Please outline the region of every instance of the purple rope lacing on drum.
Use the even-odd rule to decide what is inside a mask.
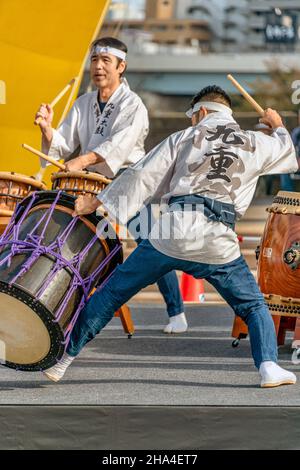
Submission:
[[[82,253],[82,256],[76,255],[69,262],[63,258],[63,263],[58,256],[54,255],[56,258],[56,262],[48,276],[45,280],[43,285],[37,294],[38,297],[40,297],[54,277],[58,271],[60,269],[67,266],[74,272],[72,268],[76,262],[78,267],[77,271],[79,271],[79,265],[85,255],[89,250],[97,239],[97,237],[93,237],[87,246],[86,252]],[[75,217],[71,222],[65,229],[63,233],[53,243],[47,247],[48,252],[54,253],[58,253],[61,258],[63,256],[61,255],[63,246],[72,230],[77,222],[78,218],[79,217]],[[80,274],[78,276],[82,282]]]
[[[84,308],[85,302],[84,298],[82,297],[77,309],[75,313],[73,318],[64,334],[65,338],[63,343],[61,343],[65,346],[65,350],[67,349],[68,343],[69,343],[71,334],[75,324],[83,308]]]
[[[67,239],[72,230],[76,224],[78,219],[79,218],[74,218],[71,222],[57,239],[55,243],[54,241],[48,248],[54,250],[56,249],[56,244],[58,248],[60,254],[62,249],[63,244]],[[65,267],[65,262],[63,263],[57,258],[56,257],[56,262],[45,281],[43,285],[37,293],[36,295],[40,298],[42,295],[54,278],[59,270]]]
[[[41,218],[33,229],[30,233],[30,235],[31,237],[34,232],[43,221],[46,216],[47,212],[49,212],[47,220],[41,233],[39,236],[39,245],[41,240],[44,238],[44,234],[48,223],[50,220],[55,209],[57,203],[59,199],[62,192],[63,191],[58,191],[57,195],[54,201],[50,207],[50,210],[45,211],[45,213]]]
[[[18,222],[19,223],[15,223],[16,219],[19,215],[23,209],[22,205],[18,204],[14,213],[12,216],[10,221],[6,229],[0,238],[0,242],[1,242],[0,246],[4,246],[7,245],[11,238],[14,240],[18,238],[19,234],[20,227],[32,206],[36,198],[36,193],[32,193],[31,200],[30,202],[24,211]],[[7,261],[7,262],[9,268],[11,261],[12,257],[19,253],[18,247],[13,245],[11,251],[7,257],[0,262],[0,266]]]
[[[0,241],[0,246],[9,245],[20,247],[18,253],[32,253],[31,257],[25,262],[23,268],[14,278],[10,280],[9,285],[15,283],[18,278],[28,271],[39,256],[44,255],[49,255],[55,258],[57,262],[53,269],[57,270],[57,264],[64,268],[69,268],[75,276],[73,282],[77,279],[76,288],[80,286],[83,288],[85,298],[87,299],[92,285],[105,266],[109,263],[116,253],[121,249],[121,245],[117,245],[99,265],[95,271],[89,276],[83,279],[79,271],[81,261],[98,238],[97,236],[92,238],[87,246],[82,253],[76,255],[69,261],[62,257],[62,255],[49,247],[39,246],[37,247],[35,243],[24,241],[17,241],[13,240],[5,241]],[[49,285],[52,279],[53,272],[44,282],[44,284],[36,298],[39,298],[44,291]],[[10,254],[0,262],[1,267],[11,255]]]
[[[48,246],[41,246],[41,242],[44,236],[47,224],[49,222],[61,193],[60,190],[51,206],[39,220],[24,241],[20,240],[16,240],[19,234],[19,230],[22,223],[29,212],[35,200],[36,196],[32,194],[32,199],[26,208],[17,224],[15,224],[15,220],[22,208],[18,206],[9,225],[0,239],[0,247],[11,245],[12,247],[10,253],[0,262],[0,266],[7,262],[8,266],[13,256],[17,254],[32,253],[29,259],[26,260],[22,269],[9,283],[11,286],[21,276],[28,271],[40,255],[49,255],[55,258],[56,262],[44,283],[36,295],[36,299],[39,299],[45,291],[59,270],[63,268],[67,268],[71,270],[74,275],[70,288],[66,296],[56,312],[56,316],[53,322],[59,322],[64,312],[65,307],[78,287],[82,287],[83,293],[71,323],[65,333],[65,340],[63,344],[67,344],[70,335],[74,325],[81,311],[85,304],[91,289],[96,279],[104,268],[122,247],[121,244],[117,245],[102,262],[92,274],[86,278],[82,278],[79,271],[81,262],[84,258],[90,249],[99,238],[95,235],[81,253],[77,254],[69,262],[62,257],[61,252],[63,246],[75,225],[79,217],[74,218],[55,242]],[[48,214],[47,222],[40,236],[34,235],[35,231],[45,219]],[[102,226],[101,231],[97,231],[100,236],[109,223],[107,223]],[[102,286],[107,282],[111,275],[100,285]]]
[[[69,291],[56,312],[56,316],[53,322],[58,323],[64,312],[65,307],[78,287],[83,288],[83,294],[72,320],[64,334],[64,341],[62,344],[67,348],[73,328],[86,302],[92,287],[96,279],[104,268],[111,260],[122,248],[121,244],[117,245],[101,263],[95,271],[91,275],[84,279],[81,276],[79,271],[81,262],[95,242],[98,238],[98,236],[93,237],[83,251],[73,257],[71,261],[66,261],[61,254],[62,247],[76,224],[78,217],[74,218],[57,239],[57,240],[47,247],[41,245],[47,225],[55,209],[55,206],[60,197],[61,191],[59,191],[49,210],[45,212],[38,222],[33,228],[24,241],[15,240],[19,237],[20,226],[28,214],[36,198],[36,194],[31,195],[31,200],[17,223],[14,222],[24,207],[18,204],[14,213],[8,225],[0,238],[0,247],[4,247],[8,245],[12,246],[10,253],[0,262],[0,266],[7,262],[8,266],[13,256],[17,254],[32,252],[31,256],[24,264],[23,269],[8,283],[11,285],[23,274],[30,269],[33,264],[40,255],[49,255],[54,257],[56,262],[44,283],[37,294],[36,299],[40,298],[52,280],[60,269],[68,267],[74,275]],[[33,234],[35,231],[45,219],[48,213],[48,219],[42,232],[39,236]],[[115,271],[114,269],[110,274],[97,289],[103,288]],[[105,223],[102,227],[98,235],[102,233],[109,223]]]
[[[65,350],[66,350],[69,343],[71,334],[74,326],[79,316],[82,309],[84,308],[85,304],[85,300],[82,298],[80,303],[73,318],[71,323],[69,325],[65,333],[65,340],[63,343],[65,346]],[[103,288],[107,283],[114,273],[116,269],[117,268],[115,268],[96,290],[97,292]],[[116,253],[117,252],[121,249],[121,245],[115,247],[113,251]]]
[[[84,307],[87,300],[87,296],[83,295],[78,306],[74,315],[72,321],[69,325],[65,333],[65,340],[63,343],[66,349],[69,342],[71,333],[76,322],[79,316],[81,311]],[[88,292],[90,292],[91,286],[97,276],[101,271],[110,261],[121,249],[122,245],[120,244],[114,248],[111,252],[104,260],[99,266],[95,272],[88,278],[85,280],[89,279],[89,283]],[[99,287],[103,287],[112,275],[114,273],[115,269],[114,269],[103,283]]]
[[[26,236],[23,246],[25,246],[25,250],[27,253],[26,247],[30,248],[30,244],[33,249],[31,256],[26,260],[22,269],[17,273],[15,277],[10,280],[9,284],[10,286],[17,281],[17,279],[27,272],[33,265],[39,256],[45,254],[52,254],[48,247],[41,246],[41,241],[43,240],[45,231],[48,223],[51,218],[58,200],[61,194],[59,190],[54,201],[48,210],[46,211],[33,228]],[[45,217],[47,219],[43,229],[40,235],[34,235],[34,233],[43,221],[44,221]],[[11,249],[12,255],[16,254],[15,246],[20,244],[18,241],[17,243],[13,243],[12,250]],[[17,226],[20,227],[24,214]],[[18,254],[25,251],[19,249]],[[28,213],[28,209],[26,212]],[[0,244],[1,247],[1,241]]]
[[[9,222],[2,234],[0,238],[2,239],[6,239],[9,237],[12,230],[14,226],[15,219],[19,214],[21,211],[22,207],[18,204],[16,207],[15,211],[11,217]]]

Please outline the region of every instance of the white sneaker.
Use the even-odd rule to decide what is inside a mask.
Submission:
[[[267,388],[276,387],[282,385],[286,385],[295,384],[297,380],[295,374],[284,369],[279,366],[275,362],[269,361],[263,361],[259,369],[259,372],[261,376],[261,382],[260,386],[263,388]]]
[[[55,382],[58,382],[64,375],[67,369],[72,362],[75,358],[76,357],[71,356],[66,353],[64,353],[64,354],[59,362],[55,365],[50,368],[43,371],[44,375],[45,375],[51,380]]]
[[[175,333],[182,333],[186,331],[187,331],[188,325],[186,320],[185,313],[181,313],[175,316],[171,317],[170,317],[168,325],[164,328],[163,332],[168,334]]]

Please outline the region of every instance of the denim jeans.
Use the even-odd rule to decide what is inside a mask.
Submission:
[[[290,174],[281,174],[280,177],[280,189],[284,191],[291,191],[291,192],[295,191],[295,183],[293,179],[291,178]]]
[[[218,265],[212,265],[182,260],[167,256],[156,250],[148,240],[143,240],[123,264],[118,266],[114,273],[103,289],[96,292],[89,300],[79,317],[72,332],[67,351],[72,357],[78,355],[82,348],[99,333],[114,316],[114,312],[144,287],[155,282],[169,272],[176,269],[192,275],[196,278],[204,278],[212,284],[233,309],[236,315],[240,316],[248,326],[252,353],[256,367],[259,368],[262,361],[272,361],[277,362],[277,344],[274,325],[263,297],[254,278],[242,256],[230,263]]]
[[[175,271],[171,271],[166,274],[157,280],[157,284],[166,304],[169,317],[176,316],[184,311],[184,306],[179,287],[178,279]],[[127,224],[127,228],[134,238],[138,245],[145,239],[147,239],[153,225],[153,220],[151,208],[150,204],[143,208],[140,213],[131,219]],[[133,230],[129,230],[131,226]]]

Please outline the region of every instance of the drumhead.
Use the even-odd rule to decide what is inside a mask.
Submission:
[[[16,182],[23,183],[30,185],[35,188],[41,190],[47,190],[47,189],[46,185],[42,182],[37,180],[32,177],[28,177],[28,176],[12,172],[0,172],[0,180],[7,180]]]
[[[52,174],[51,179],[52,183],[58,179],[64,179],[68,178],[79,179],[85,179],[100,182],[107,184],[111,183],[112,180],[107,178],[99,173],[95,173],[87,171],[73,171],[69,172],[60,172]]]
[[[1,317],[1,330],[0,334],[1,346],[1,353],[6,355],[0,359],[13,363],[22,365],[35,363],[39,362],[46,357],[50,349],[50,335],[45,325],[41,319],[29,306],[17,299],[0,291]]]
[[[5,359],[5,366],[15,369],[26,371],[37,371],[45,369],[55,364],[62,357],[64,350],[64,338],[58,323],[53,322],[53,316],[41,302],[37,301],[33,296],[22,289],[14,285],[9,286],[6,282],[0,281],[0,300],[1,304],[0,319],[0,357],[2,363]]]

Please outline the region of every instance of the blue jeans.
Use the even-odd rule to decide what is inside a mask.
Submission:
[[[166,304],[168,314],[170,318],[184,312],[184,306],[179,287],[178,279],[175,271],[171,271],[166,274],[157,280],[157,284]],[[153,220],[151,208],[150,204],[143,208],[140,213],[131,219],[127,224],[128,229],[133,236],[138,245],[145,239],[147,239],[153,225]],[[132,230],[129,229],[131,225]]]
[[[284,191],[291,191],[291,192],[295,191],[295,183],[293,179],[291,178],[290,174],[281,174],[280,177],[280,189]]]
[[[67,351],[72,357],[78,355],[82,348],[100,332],[114,316],[114,312],[144,287],[155,282],[167,273],[173,270],[180,270],[192,275],[196,278],[204,278],[212,284],[234,310],[235,314],[241,317],[248,326],[252,353],[256,367],[259,368],[262,361],[272,361],[277,362],[277,344],[274,325],[263,297],[254,278],[242,256],[230,263],[218,265],[212,265],[182,260],[167,256],[156,250],[148,240],[143,240],[140,244],[122,265],[118,266],[116,270],[104,288],[96,292],[89,300],[79,317],[72,332]]]

